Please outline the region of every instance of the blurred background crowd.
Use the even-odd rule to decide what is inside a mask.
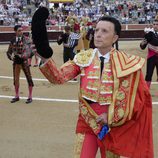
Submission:
[[[90,23],[91,22],[96,20],[102,15],[109,15],[113,16],[118,19],[119,19],[122,24],[151,24],[153,21],[158,11],[158,0],[150,0],[146,1],[140,0],[132,0],[128,1],[120,0],[76,0],[72,3],[51,3],[51,1],[47,0],[4,0],[0,1],[0,25],[4,25],[6,26],[18,24],[26,25],[30,25],[33,13],[39,6],[40,5],[44,5],[45,3],[50,10],[50,16],[47,24],[50,25],[65,25],[65,24],[67,20],[68,16],[74,16],[80,24],[80,21],[82,17],[86,17]]]

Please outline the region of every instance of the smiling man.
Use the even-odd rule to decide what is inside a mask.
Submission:
[[[101,154],[101,158],[108,158],[112,156],[118,157],[139,158],[153,158],[152,126],[152,116],[151,97],[147,86],[142,74],[141,69],[145,60],[137,56],[132,56],[123,52],[118,51],[111,46],[115,43],[119,37],[121,29],[119,21],[112,17],[101,17],[96,26],[94,37],[95,49],[90,49],[77,54],[74,58],[74,60],[66,62],[60,69],[57,69],[56,65],[53,59],[45,59],[41,65],[40,70],[49,81],[54,84],[62,84],[72,79],[80,74],[79,110],[79,113],[76,130],[76,141],[74,158],[95,158],[97,153],[98,148],[100,148]]]

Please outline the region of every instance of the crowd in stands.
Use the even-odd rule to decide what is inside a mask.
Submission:
[[[49,6],[51,15],[49,20],[48,23],[50,25],[65,25],[66,20],[69,15],[73,13],[80,21],[81,17],[85,16],[89,17],[90,22],[99,19],[97,18],[103,15],[109,15],[119,19],[122,24],[151,24],[157,14],[158,10],[158,2],[154,0],[150,1],[143,1],[139,0],[135,1],[134,0],[128,1],[121,1],[117,0],[115,1],[105,0],[99,1],[101,0],[76,0],[73,5],[71,3],[57,4],[50,4]],[[14,24],[30,25],[32,15],[35,10],[42,2],[39,0],[37,4],[37,0],[32,0],[30,5],[34,5],[33,11],[31,7],[27,8],[28,5],[18,2],[11,4],[4,4],[0,3],[0,25],[16,25]]]
[[[20,24],[25,25],[29,25],[31,21],[31,16],[26,12],[25,12],[24,8],[22,9],[20,4],[19,3],[15,3],[10,5],[11,4],[5,4],[5,5],[1,3],[0,4],[0,25],[6,25],[4,26],[13,25]]]
[[[122,24],[139,24],[152,23],[158,11],[158,2],[147,2],[141,1],[143,2],[129,1],[115,1],[111,2],[107,0],[101,1],[95,0],[97,1],[90,1],[85,7],[85,3],[83,3],[79,0],[75,2],[74,5],[65,5],[67,6],[62,5],[53,9],[55,14],[60,21],[62,20],[63,22],[65,19],[65,17],[63,13],[74,12],[77,17],[80,18],[85,15],[88,15],[92,21],[97,19],[102,15],[108,15],[113,16],[118,19],[119,19]]]

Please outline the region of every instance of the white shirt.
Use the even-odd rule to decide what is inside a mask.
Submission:
[[[17,37],[16,35],[16,42],[21,41],[22,37]]]
[[[97,50],[98,54],[99,60],[101,56],[105,58],[104,61],[104,63],[108,63],[110,59],[110,52],[109,52],[104,55],[103,55],[98,51]]]

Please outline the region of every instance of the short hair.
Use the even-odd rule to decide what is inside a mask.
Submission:
[[[23,26],[19,25],[15,25],[14,27],[14,31],[16,31]]]
[[[103,16],[99,18],[98,22],[101,21],[106,21],[110,22],[114,24],[114,28],[115,32],[118,36],[120,36],[121,30],[121,25],[119,21],[119,20],[116,19],[116,18],[109,16]]]
[[[156,15],[154,21],[154,22],[158,22],[158,15]]]
[[[70,26],[66,26],[63,28],[67,31],[70,31],[71,29],[71,27]]]

